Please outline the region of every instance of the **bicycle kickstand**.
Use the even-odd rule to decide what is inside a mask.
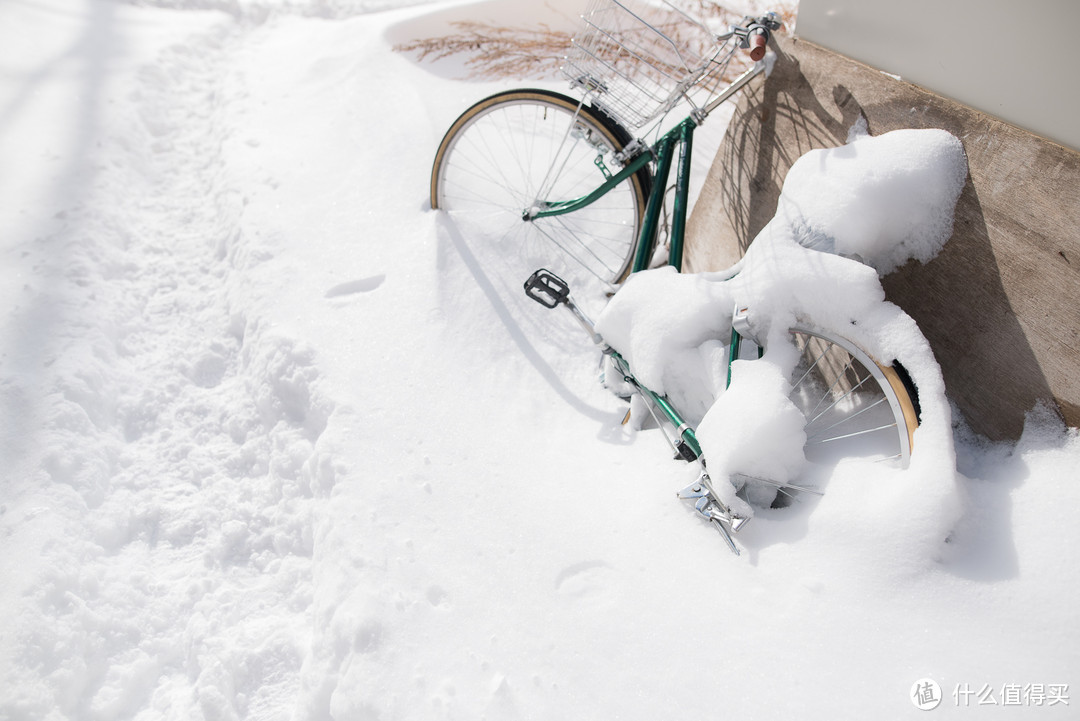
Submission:
[[[714,488],[699,451],[690,457],[683,456],[686,446],[682,441],[676,442],[669,436],[654,407],[654,395],[643,390],[639,386],[638,393],[644,399],[646,408],[671,448],[675,451],[675,458],[690,461],[698,461],[702,469],[698,481],[676,493],[680,499],[694,501],[694,508],[696,513],[710,522],[721,535],[735,555],[742,555],[733,540],[732,534],[737,533],[751,518],[739,515],[721,501]]]
[[[698,481],[678,492],[678,498],[695,501],[694,506],[696,512],[707,520],[711,522],[727,543],[731,551],[737,555],[741,554],[732,537],[732,533],[737,533],[750,519],[736,514],[728,507],[720,501],[712,487],[711,479],[707,472],[703,469]]]

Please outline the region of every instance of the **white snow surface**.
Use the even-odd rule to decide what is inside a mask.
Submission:
[[[431,155],[444,130],[464,107],[506,84],[463,82],[391,51],[392,42],[445,6],[390,1],[252,2],[241,0],[21,0],[0,4],[0,448],[4,474],[0,494],[0,719],[481,719],[899,718],[921,713],[910,700],[914,682],[934,678],[946,695],[936,715],[972,715],[981,697],[952,691],[992,689],[998,704],[987,717],[1068,718],[1080,699],[1061,699],[1061,686],[1078,682],[1076,472],[1080,439],[1043,409],[1034,409],[1018,444],[988,444],[940,410],[934,437],[946,438],[913,473],[843,465],[829,478],[824,498],[760,512],[739,537],[739,558],[674,495],[693,471],[672,461],[657,433],[621,426],[626,405],[597,384],[596,354],[572,322],[500,290],[482,245],[464,236],[426,201]],[[883,308],[875,271],[838,255],[815,253],[850,277],[857,309]],[[868,339],[884,348],[913,336],[901,329]],[[1027,706],[1006,707],[1012,687],[1025,688]],[[521,21],[541,21],[544,5],[536,2]]]

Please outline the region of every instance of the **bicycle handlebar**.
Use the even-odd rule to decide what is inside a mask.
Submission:
[[[766,54],[768,38],[768,31],[761,28],[750,31],[747,38],[750,58],[755,62],[761,60]]]
[[[748,23],[745,29],[736,29],[735,31],[741,38],[740,47],[748,49],[751,60],[757,62],[764,58],[767,50],[767,45],[771,32],[779,29],[782,25],[779,16],[775,13],[771,12],[759,18],[745,18]]]

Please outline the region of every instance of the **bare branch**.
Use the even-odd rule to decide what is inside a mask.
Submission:
[[[416,54],[418,60],[432,62],[463,55],[469,79],[493,79],[515,77],[556,77],[570,46],[571,34],[542,24],[532,27],[505,27],[470,21],[451,22],[455,32],[449,35],[420,39],[394,46],[396,51]],[[720,26],[739,22],[743,15],[711,0],[682,0],[685,12],[707,23]],[[688,21],[670,10],[660,22],[666,33],[678,36]],[[794,5],[786,1],[780,3],[778,12],[788,27],[795,17]]]

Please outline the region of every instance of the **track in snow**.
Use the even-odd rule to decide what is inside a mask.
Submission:
[[[187,717],[203,714],[249,717],[295,697],[308,629],[304,613],[311,601],[313,511],[334,483],[334,469],[317,448],[333,406],[320,394],[312,351],[265,326],[246,304],[244,271],[261,261],[260,250],[241,232],[244,192],[231,184],[222,148],[231,135],[229,100],[241,95],[244,81],[229,60],[234,48],[245,39],[243,25],[229,22],[168,49],[138,72],[137,86],[120,112],[125,127],[104,141],[95,178],[80,206],[67,211],[63,230],[37,243],[45,302],[63,307],[43,354],[46,397],[39,399],[42,431],[36,446],[47,473],[25,480],[4,521],[4,531],[33,543],[36,528],[62,529],[63,543],[49,543],[23,590],[28,602],[15,639],[20,694],[3,702],[29,717],[43,717],[53,707],[73,717],[125,717],[147,706]]]

